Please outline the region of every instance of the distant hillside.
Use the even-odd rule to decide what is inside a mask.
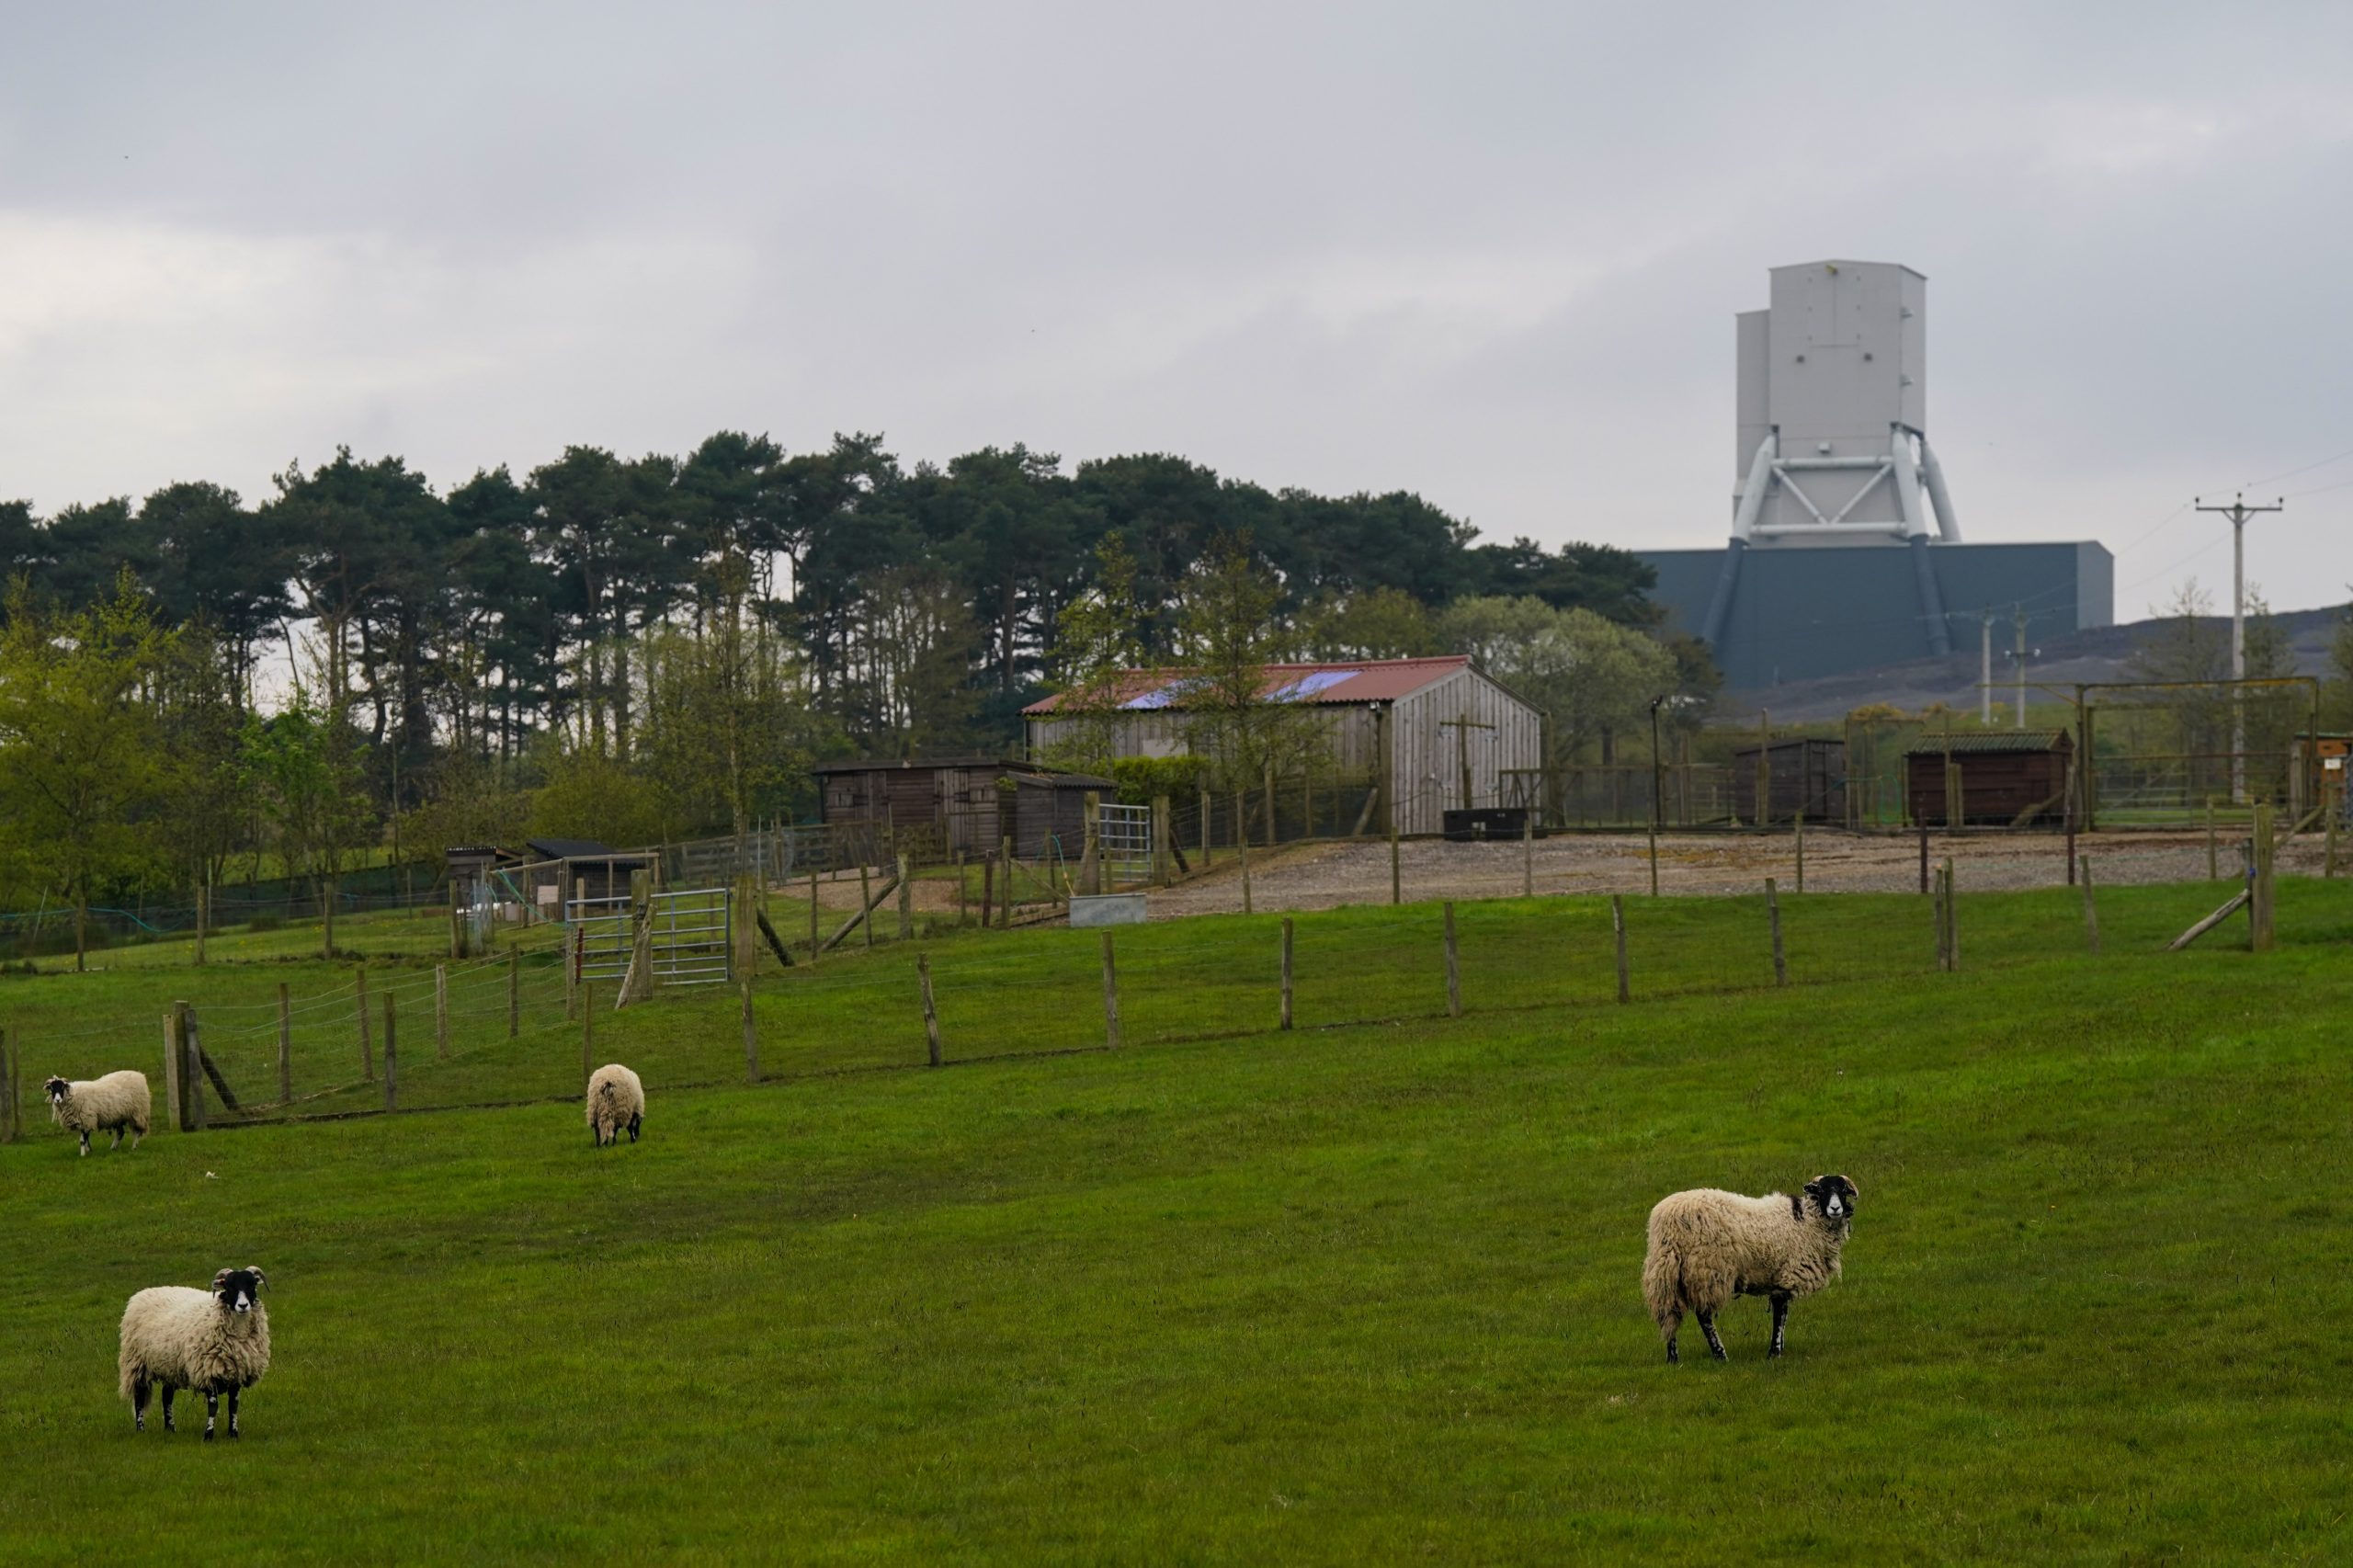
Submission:
[[[1964,637],[1965,647],[1944,658],[1926,658],[1762,688],[1726,693],[1722,706],[1734,712],[1768,708],[1777,721],[1836,720],[1859,706],[1881,701],[1913,710],[1938,701],[1964,709],[1977,706],[1981,664],[1974,634]],[[2030,688],[2131,679],[2127,666],[2138,646],[2152,635],[2159,622],[2145,619],[2044,641],[2029,663],[2029,702],[2049,699]],[[2279,613],[2273,618],[2287,634],[2297,674],[2325,676],[2331,638],[2344,610],[2340,608]],[[2009,627],[1995,623],[1995,680],[2014,679],[2007,653]],[[2228,618],[2211,618],[2227,636]],[[1997,702],[2008,699],[2007,687],[1995,691]]]

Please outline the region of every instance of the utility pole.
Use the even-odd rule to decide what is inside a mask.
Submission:
[[[2017,712],[2016,727],[2021,730],[2027,728],[2027,615],[2020,604],[2014,607],[2017,671]]]
[[[2232,676],[2234,683],[2245,680],[2245,617],[2244,526],[2253,516],[2283,511],[2284,497],[2277,498],[2273,506],[2246,506],[2240,493],[2230,506],[2204,506],[2200,497],[2192,497],[2195,510],[2225,516],[2234,527],[2234,597],[2232,614]],[[2233,692],[2232,794],[2234,803],[2245,803],[2245,730],[2242,689],[2234,685]]]
[[[1991,728],[1991,629],[1994,619],[1993,613],[1990,608],[1982,611],[1981,641],[1981,728]]]

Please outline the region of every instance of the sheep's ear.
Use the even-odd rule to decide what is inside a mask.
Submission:
[[[224,1268],[216,1273],[212,1285],[212,1291],[217,1294],[224,1289],[231,1274],[231,1270]]]
[[[1818,1199],[1823,1195],[1824,1178],[1818,1177],[1809,1181],[1804,1185],[1803,1191],[1807,1196]]]
[[[262,1269],[255,1266],[246,1266],[247,1271],[253,1275],[256,1284],[256,1292],[267,1287],[266,1275]]]
[[[1846,1185],[1847,1190],[1859,1196],[1859,1185],[1853,1182],[1851,1178],[1840,1174],[1836,1179]]]

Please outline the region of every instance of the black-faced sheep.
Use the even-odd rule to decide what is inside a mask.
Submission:
[[[1713,1317],[1738,1294],[1767,1295],[1774,1312],[1769,1357],[1781,1355],[1789,1307],[1795,1297],[1812,1293],[1839,1276],[1842,1246],[1849,1233],[1858,1190],[1848,1177],[1823,1176],[1805,1184],[1802,1198],[1775,1193],[1758,1199],[1711,1188],[1676,1192],[1654,1206],[1649,1217],[1643,1284],[1647,1304],[1665,1338],[1667,1360],[1677,1362],[1677,1335],[1686,1311],[1696,1316],[1716,1359],[1727,1359]]]
[[[610,1063],[596,1071],[589,1082],[585,1097],[585,1119],[598,1148],[616,1143],[624,1128],[632,1142],[638,1140],[645,1105],[643,1088],[637,1074],[622,1064]]]
[[[157,1287],[141,1290],[131,1298],[122,1318],[119,1362],[119,1393],[133,1403],[135,1429],[142,1432],[151,1387],[161,1387],[164,1427],[176,1431],[172,1400],[181,1388],[203,1393],[208,1406],[204,1439],[212,1441],[221,1393],[229,1396],[228,1437],[239,1437],[239,1395],[267,1372],[270,1359],[269,1322],[259,1299],[266,1281],[262,1269],[251,1267],[220,1270],[210,1291],[180,1287]]]
[[[107,1131],[112,1134],[109,1149],[119,1148],[125,1130],[131,1131],[134,1150],[150,1129],[152,1096],[148,1082],[140,1072],[123,1069],[92,1081],[71,1081],[53,1075],[44,1085],[53,1120],[79,1135],[81,1155],[87,1156],[93,1131]]]

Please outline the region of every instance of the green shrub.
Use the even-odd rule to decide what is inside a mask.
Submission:
[[[1163,757],[1131,757],[1116,759],[1108,770],[1117,786],[1118,801],[1122,803],[1149,805],[1157,795],[1167,795],[1174,802],[1190,800],[1208,784],[1209,776],[1206,758],[1186,755]]]

